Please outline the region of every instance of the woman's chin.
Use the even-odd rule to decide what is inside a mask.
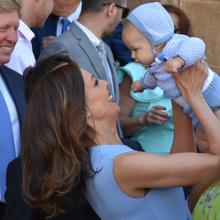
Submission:
[[[121,109],[119,105],[117,105],[116,116],[116,121],[120,115],[121,111]]]

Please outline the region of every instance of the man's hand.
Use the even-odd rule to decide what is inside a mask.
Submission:
[[[50,43],[56,39],[56,36],[46,36],[48,37],[44,37],[42,43],[42,45],[43,49],[47,48]]]

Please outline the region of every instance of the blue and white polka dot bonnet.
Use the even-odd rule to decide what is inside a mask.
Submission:
[[[152,3],[146,3],[139,6],[130,12],[130,13],[127,18],[137,29],[140,32],[149,40],[152,46],[156,46],[160,44],[169,40],[174,34],[174,25],[171,17],[169,14],[159,2],[156,2]]]

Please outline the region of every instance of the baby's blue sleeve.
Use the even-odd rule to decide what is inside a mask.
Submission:
[[[140,82],[144,89],[152,89],[156,87],[157,85],[157,81],[153,74],[149,72],[147,72],[140,78]]]
[[[202,60],[204,59],[205,55],[204,56],[205,50],[205,45],[204,41],[199,38],[193,37],[189,37],[188,39],[184,39],[181,43],[177,53],[177,55],[181,57],[185,62],[184,68],[192,65],[196,63],[197,61]]]

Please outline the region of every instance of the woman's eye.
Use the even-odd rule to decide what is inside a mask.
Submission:
[[[97,79],[95,79],[94,85],[97,86],[99,84],[99,80]]]

